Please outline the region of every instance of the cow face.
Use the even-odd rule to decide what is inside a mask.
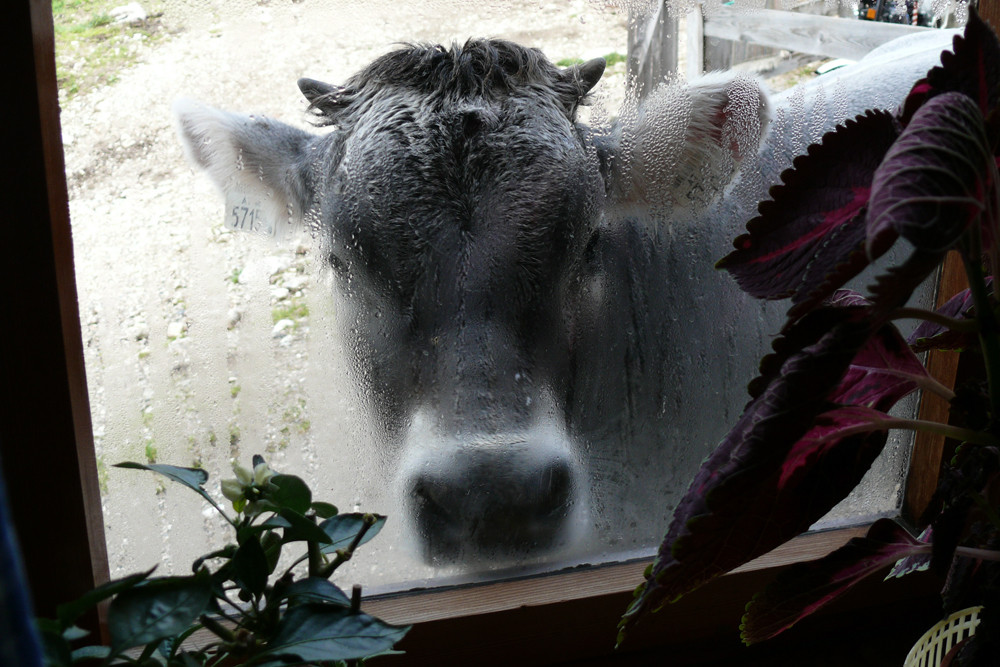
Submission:
[[[594,287],[606,273],[597,250],[629,211],[699,206],[729,180],[741,155],[755,151],[766,122],[766,100],[752,80],[717,76],[691,88],[665,88],[605,131],[596,132],[576,122],[576,110],[604,71],[603,59],[560,71],[536,51],[498,40],[481,40],[454,47],[408,47],[381,58],[340,87],[304,79],[299,84],[321,124],[334,128],[320,137],[268,120],[233,115],[187,103],[177,104],[179,130],[192,160],[207,169],[224,191],[263,190],[272,216],[303,218],[322,240],[348,307],[340,316],[351,346],[356,379],[396,456],[396,485],[424,558],[431,563],[509,560],[570,544],[590,526],[588,464],[580,443],[590,437],[574,415],[588,414],[575,397],[591,395],[603,379],[588,368],[592,350],[578,350],[580,322],[620,317],[614,306],[625,285],[612,285],[610,298]]]

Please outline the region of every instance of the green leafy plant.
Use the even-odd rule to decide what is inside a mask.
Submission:
[[[705,462],[676,509],[665,539],[621,623],[621,633],[643,613],[663,606],[802,533],[854,489],[882,449],[892,428],[931,431],[964,442],[941,477],[937,492],[921,523],[929,527],[915,535],[900,521],[879,519],[866,534],[819,560],[790,567],[748,605],[740,631],[746,644],[774,637],[850,588],[865,576],[892,566],[891,577],[933,567],[947,578],[941,595],[945,612],[984,604],[978,631],[959,651],[953,665],[1000,665],[1000,303],[993,278],[1000,262],[1000,181],[997,165],[1000,137],[1000,42],[973,10],[967,28],[924,79],[916,83],[898,112],[869,111],[829,133],[788,169],[719,266],[729,271],[743,290],[760,299],[791,299],[787,322],[749,388],[750,400],[742,417]],[[906,306],[914,288],[936,271],[951,250],[963,260],[969,288],[934,313]],[[916,353],[931,349],[960,350],[979,363],[983,374],[952,391],[931,377]],[[938,395],[952,404],[949,424],[898,418],[888,412],[900,399],[918,389]],[[842,287],[902,238],[907,256],[876,279],[865,297]],[[896,328],[894,320],[913,317],[924,320],[907,341]]]
[[[205,470],[158,464],[122,463],[116,467],[152,471],[197,492],[223,516],[235,533],[235,543],[196,559],[188,576],[151,577],[152,570],[109,582],[75,601],[58,607],[57,618],[39,621],[48,666],[61,666],[97,660],[102,665],[131,665],[182,667],[217,665],[252,665],[263,667],[298,664],[333,666],[389,652],[410,628],[391,625],[360,611],[360,587],[355,586],[350,597],[328,579],[383,527],[385,517],[372,514],[340,514],[334,505],[313,500],[309,486],[298,476],[273,473],[260,455],[254,457],[253,471],[234,464],[235,479],[222,480],[221,489],[236,513],[233,518],[203,488],[209,477]],[[74,624],[87,610],[110,598],[107,619],[110,646],[77,646],[86,634]],[[277,569],[283,548],[304,545],[304,552],[279,574]],[[297,578],[294,570],[305,562],[308,574]],[[206,638],[195,646],[191,636],[202,630]]]

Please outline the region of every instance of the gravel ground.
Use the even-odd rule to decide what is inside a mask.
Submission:
[[[385,468],[375,453],[344,445],[370,438],[347,384],[334,329],[336,309],[328,274],[321,270],[308,236],[280,246],[223,230],[223,202],[204,177],[185,163],[171,123],[170,103],[181,95],[231,110],[262,113],[305,128],[309,124],[294,80],[302,76],[337,82],[402,41],[448,42],[474,36],[499,36],[543,49],[553,61],[626,53],[626,13],[610,4],[579,0],[541,5],[530,2],[400,2],[173,0],[160,6],[162,27],[171,35],[152,46],[136,41],[139,64],[120,74],[117,84],[77,95],[63,104],[62,117],[84,341],[113,577],[161,562],[160,574],[185,571],[192,559],[225,540],[224,527],[194,494],[139,473],[110,467],[122,459],[203,466],[212,474],[208,489],[217,496],[219,476],[228,476],[232,457],[246,464],[254,453],[264,453],[277,469],[305,476],[320,498],[342,507],[389,513],[390,522],[378,546],[348,576],[369,585],[431,576],[434,572],[411,563],[401,551],[383,489]],[[624,63],[607,73],[595,114],[616,108],[624,92]]]

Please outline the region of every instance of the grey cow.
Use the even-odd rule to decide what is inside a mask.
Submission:
[[[230,114],[183,100],[174,106],[189,159],[206,170],[223,192],[260,199],[266,220],[302,220],[315,231],[352,312],[341,313],[359,389],[366,397],[394,460],[395,482],[414,540],[427,563],[507,562],[583,542],[619,552],[651,542],[666,523],[673,497],[742,408],[755,360],[778,325],[768,308],[749,303],[712,266],[791,158],[826,129],[874,104],[894,104],[937,57],[940,41],[917,49],[923,59],[883,55],[881,99],[860,99],[850,91],[868,85],[850,71],[778,99],[770,134],[771,104],[757,81],[744,75],[712,74],[687,85],[663,85],[637,105],[628,103],[610,127],[587,127],[576,116],[605,69],[601,59],[560,70],[538,51],[500,40],[471,40],[455,47],[409,46],[383,56],[339,87],[304,78],[298,83],[325,134],[305,132],[266,118]],[[744,177],[732,182],[742,162]]]

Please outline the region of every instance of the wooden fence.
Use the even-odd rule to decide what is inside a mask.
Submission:
[[[685,16],[685,73],[689,79],[704,72],[706,62],[719,61],[707,56],[706,45],[721,39],[832,58],[859,59],[877,46],[901,36],[928,29],[919,27],[771,9],[746,9],[715,5],[704,9],[699,6]],[[677,18],[669,14],[664,1],[644,21],[635,21],[629,35],[629,52],[631,73],[639,83],[641,91],[648,91],[669,74],[678,71],[680,62],[678,43],[680,31]]]

